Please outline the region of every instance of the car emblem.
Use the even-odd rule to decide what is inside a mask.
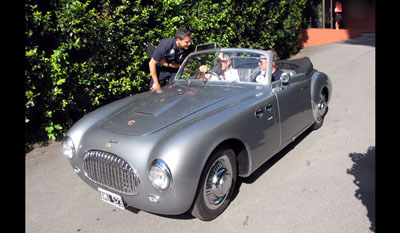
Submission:
[[[129,120],[127,124],[130,125],[134,125],[135,123],[135,121],[134,120],[130,120],[130,122]]]

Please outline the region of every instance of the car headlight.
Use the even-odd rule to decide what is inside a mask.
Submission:
[[[66,136],[62,141],[61,143],[62,147],[63,153],[68,159],[72,159],[73,156],[75,152],[75,148],[72,139],[68,136]]]
[[[155,159],[151,164],[149,169],[148,176],[151,183],[155,188],[161,191],[167,190],[171,185],[172,183],[172,176],[169,168],[166,163],[162,160],[158,159]]]

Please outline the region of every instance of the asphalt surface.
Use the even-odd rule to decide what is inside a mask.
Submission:
[[[310,56],[315,68],[329,75],[333,84],[333,94],[328,113],[322,128],[316,131],[308,131],[259,169],[250,178],[242,179],[234,200],[222,215],[210,222],[203,222],[188,215],[172,216],[162,216],[140,211],[136,213],[119,209],[101,201],[99,193],[85,184],[75,173],[67,160],[63,157],[59,143],[52,143],[48,146],[36,148],[25,156],[26,175],[25,198],[25,232],[198,232],[350,232],[370,232],[375,230],[375,34],[368,34],[355,39],[302,49],[296,57]]]

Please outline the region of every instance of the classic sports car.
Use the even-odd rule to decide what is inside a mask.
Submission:
[[[289,60],[276,60],[270,51],[251,49],[227,48],[208,48],[203,50],[199,47],[185,59],[176,76],[175,82],[157,91],[150,91],[125,98],[104,106],[83,117],[68,132],[62,143],[63,152],[80,178],[100,193],[101,199],[120,208],[132,207],[154,213],[170,215],[177,215],[189,211],[194,216],[202,220],[212,220],[221,214],[230,203],[238,176],[247,177],[309,127],[319,128],[323,123],[332,91],[331,82],[327,75],[314,69],[309,58]],[[272,79],[273,64],[279,68],[281,75]],[[266,62],[267,69],[263,71],[263,62]]]

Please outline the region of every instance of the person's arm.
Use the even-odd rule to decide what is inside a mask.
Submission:
[[[157,63],[160,64],[162,66],[167,67],[179,69],[181,65],[179,64],[172,63],[168,63],[165,58],[163,58]]]
[[[161,88],[157,75],[156,66],[158,64],[162,65],[160,66],[175,68],[180,68],[180,64],[178,64],[168,63],[165,58],[163,58],[158,62],[153,58],[152,57],[149,63],[150,74],[151,74],[153,81],[153,86],[149,88],[151,89],[149,90],[156,90],[160,88]]]
[[[181,65],[179,64],[171,63],[166,64],[168,65],[168,67],[179,69]]]
[[[156,65],[159,64],[163,66],[167,66],[168,65],[165,59],[164,55],[170,46],[168,43],[170,43],[170,39],[164,39],[159,43],[157,47],[154,51],[152,55],[152,57],[149,63],[149,65],[150,73],[152,77],[153,83],[152,87],[150,87],[150,90],[156,90],[161,88],[161,86],[158,78],[157,73]]]
[[[156,90],[160,88],[161,88],[157,75],[156,69],[156,65],[158,62],[152,58],[151,59],[149,63],[150,73],[152,77],[153,81],[153,84],[151,88],[150,86],[150,90]]]

